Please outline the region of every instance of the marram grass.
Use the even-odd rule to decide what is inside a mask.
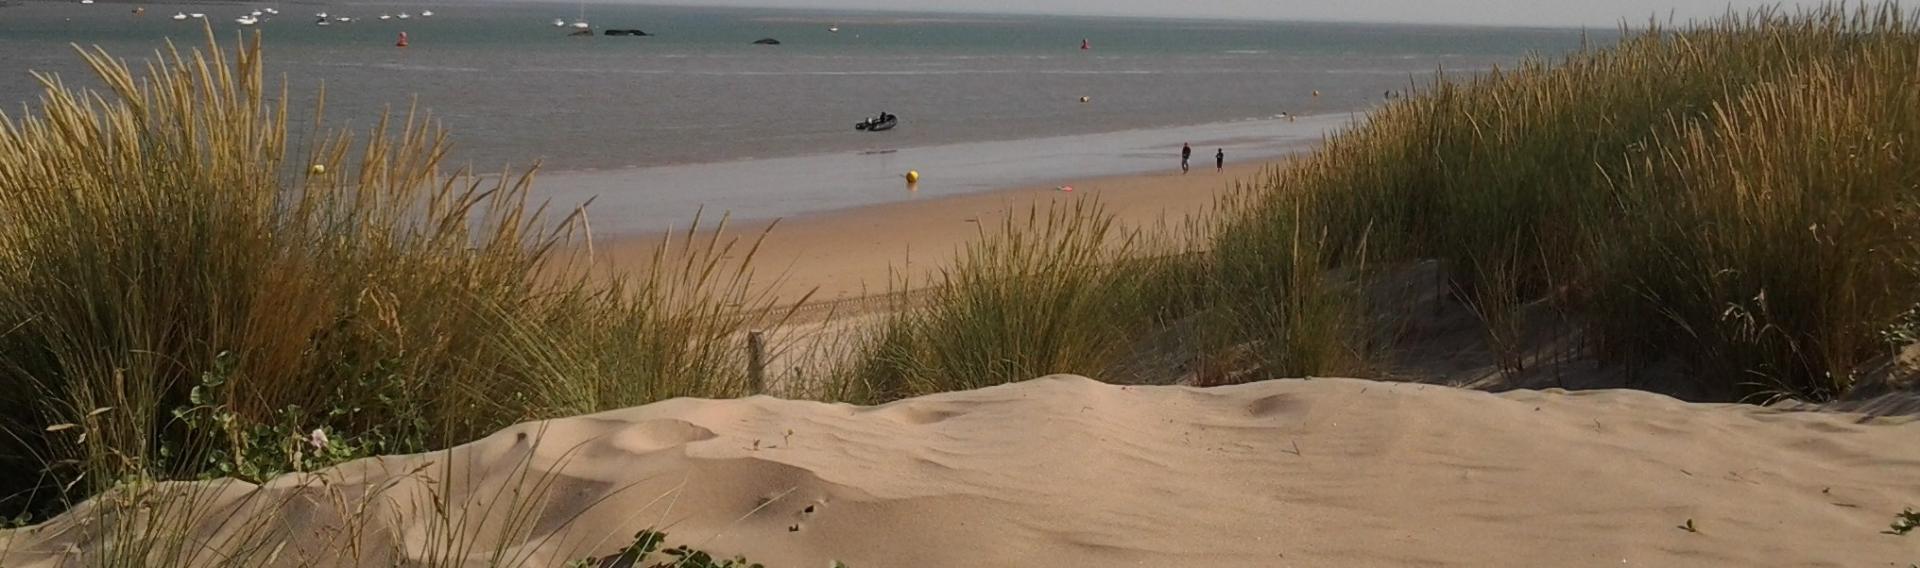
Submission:
[[[166,49],[140,71],[100,51],[81,52],[106,90],[78,91],[47,75],[40,107],[22,116],[0,116],[0,428],[0,506],[48,511],[131,478],[262,477],[368,453],[415,452],[466,441],[515,422],[637,404],[675,396],[730,396],[746,390],[737,332],[767,314],[767,298],[747,293],[750,272],[723,257],[746,249],[714,233],[706,245],[658,252],[653,269],[637,279],[590,283],[560,250],[577,240],[573,212],[548,212],[529,198],[531,174],[484,177],[440,170],[448,137],[425,115],[380,122],[364,135],[323,134],[308,148],[289,148],[285,88],[268,89],[257,36],[224,53],[209,34],[205,50]],[[317,430],[352,447],[325,455],[304,454],[293,438]]]

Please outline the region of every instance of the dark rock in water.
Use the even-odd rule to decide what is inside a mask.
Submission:
[[[609,29],[602,32],[607,36],[623,36],[648,37],[652,35],[638,29]]]
[[[753,44],[758,45],[780,45],[781,43],[779,40],[771,38],[764,38],[753,42]]]

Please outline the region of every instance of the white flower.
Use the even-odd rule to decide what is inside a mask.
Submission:
[[[327,435],[323,429],[314,429],[309,436],[309,443],[316,451],[323,450],[327,447],[329,440]]]

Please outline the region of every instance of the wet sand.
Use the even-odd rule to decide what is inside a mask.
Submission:
[[[1352,121],[1355,116],[1346,113],[1300,117],[1296,120],[1270,119],[1082,135],[906,148],[888,146],[900,139],[886,134],[866,135],[873,146],[860,152],[630,169],[539,173],[535,195],[561,211],[592,201],[588,211],[596,236],[611,237],[652,234],[684,226],[701,210],[711,219],[726,211],[737,219],[793,218],[882,205],[914,206],[964,196],[1002,192],[1009,188],[1051,188],[1061,185],[1090,186],[1089,179],[1116,180],[1129,176],[1154,177],[1177,171],[1178,153],[1183,141],[1194,146],[1194,177],[1212,172],[1214,150],[1224,148],[1231,165],[1265,162],[1305,152]],[[911,190],[902,177],[907,171],[918,171],[923,177]]]

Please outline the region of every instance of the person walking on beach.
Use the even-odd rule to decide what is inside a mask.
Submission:
[[[1181,167],[1184,175],[1190,170],[1190,160],[1192,152],[1191,146],[1187,143],[1183,143],[1183,148],[1181,152]]]
[[[1217,149],[1215,157],[1216,161],[1216,171],[1223,171],[1224,165],[1224,150],[1223,148]]]

